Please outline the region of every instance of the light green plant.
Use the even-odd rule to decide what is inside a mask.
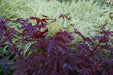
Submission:
[[[93,0],[86,1],[84,0],[77,0],[79,1],[75,3],[76,0],[72,0],[71,2],[64,2],[62,3],[55,0],[49,0],[51,1],[45,0],[1,0],[0,3],[1,3],[0,8],[0,10],[3,9],[0,12],[0,16],[3,17],[13,19],[21,18],[25,18],[25,19],[31,16],[39,17],[43,17],[40,15],[46,15],[50,18],[52,19],[56,18],[57,21],[49,25],[48,27],[50,31],[49,35],[52,35],[57,31],[64,26],[64,27],[68,28],[65,30],[70,31],[74,30],[70,26],[70,24],[73,24],[75,28],[77,28],[83,35],[88,36],[93,36],[99,28],[98,27],[102,24],[104,24],[109,15],[108,13],[113,11],[112,10],[109,6],[104,5],[100,7],[97,2],[93,3]],[[64,24],[63,21],[61,18],[58,18],[60,14],[65,14],[72,19],[69,21],[65,19]],[[110,30],[113,30],[113,26],[111,26],[113,23],[113,22],[109,20],[109,23],[107,27],[106,28]],[[18,24],[14,25],[11,24],[9,25],[15,28],[16,28]],[[78,39],[75,40],[77,40],[81,39],[76,35],[74,36]],[[25,52],[26,51],[30,48],[26,48]],[[103,12],[108,11],[105,13]]]

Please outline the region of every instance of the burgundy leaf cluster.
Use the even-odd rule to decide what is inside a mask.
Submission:
[[[45,17],[41,19],[37,17],[31,17],[25,20],[24,20],[21,18],[20,18],[16,20],[5,19],[5,22],[9,22],[18,23],[22,26],[19,29],[23,32],[16,32],[16,30],[15,29],[3,24],[1,26],[0,24],[0,28],[2,28],[6,31],[5,32],[2,36],[5,36],[0,44],[1,47],[5,42],[10,41],[10,46],[12,51],[18,54],[18,56],[13,62],[13,66],[12,64],[11,69],[15,69],[15,72],[14,70],[13,75],[113,75],[113,31],[105,30],[105,26],[108,24],[101,25],[100,32],[99,30],[98,35],[94,35],[94,37],[86,37],[80,32],[76,29],[73,30],[75,31],[69,32],[65,31],[60,29],[58,32],[56,32],[54,36],[48,36],[49,29],[47,28],[48,22],[49,21],[53,22],[53,20],[48,18],[48,16],[44,15],[42,16]],[[31,55],[29,56],[21,56],[21,51],[24,51],[20,46],[18,51],[17,45],[21,42],[24,46],[25,45],[28,43],[33,42],[33,43],[30,47],[31,50],[33,51]],[[82,38],[81,42],[76,42],[73,44],[70,43],[75,39],[77,39],[71,34],[76,34],[80,36]],[[16,35],[22,38],[15,41],[12,40],[15,38],[15,34]],[[32,24],[30,20],[36,20],[36,24],[34,25]],[[63,18],[67,16],[65,15],[61,15],[59,16]],[[110,14],[110,18],[112,21],[112,18]],[[0,23],[1,25],[1,21]]]

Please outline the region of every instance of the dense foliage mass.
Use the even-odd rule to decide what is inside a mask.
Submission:
[[[0,57],[5,56],[7,57],[5,59],[1,58],[0,59],[0,64],[3,68],[4,75],[8,75],[9,71],[8,73],[9,70],[13,72],[13,74],[11,75],[113,75],[113,31],[106,30],[105,27],[107,25],[107,19],[105,24],[101,25],[100,29],[101,30],[97,32],[99,33],[93,36],[95,37],[86,37],[80,32],[76,29],[74,27],[72,24],[69,26],[72,26],[74,31],[70,32],[65,31],[65,29],[58,29],[60,30],[54,34],[56,35],[50,36],[48,34],[49,30],[47,27],[48,24],[56,21],[53,19],[49,19],[48,16],[44,15],[42,15],[43,17],[42,19],[37,17],[32,17],[28,18],[25,20],[21,18],[19,18],[15,20],[8,19],[2,20],[0,22],[0,28],[2,28],[4,33],[1,36],[0,34],[0,38],[2,37],[0,44],[0,45],[2,48],[4,44],[7,45],[7,54],[6,56],[4,52],[0,52]],[[32,43],[31,47],[30,45],[30,50],[32,50],[32,51],[31,55],[25,55],[25,56],[21,53],[25,50],[20,46],[17,45],[21,43],[23,45],[25,45],[29,43]],[[13,28],[7,25],[9,22],[18,23],[22,26],[20,26],[18,27],[20,31],[20,32],[15,30],[15,28]],[[76,38],[74,38],[73,34],[75,34],[79,35],[82,39],[81,41],[72,43]],[[109,14],[109,18],[108,20],[113,20],[113,15],[112,17],[113,12]],[[65,15],[60,15],[59,19],[60,18],[65,18],[70,19]],[[36,20],[36,24],[34,24],[30,21],[35,20]],[[12,53],[16,53],[11,57],[13,58],[9,57]],[[19,36],[19,38],[18,38],[15,36]],[[16,39],[14,42],[15,37],[16,38]]]

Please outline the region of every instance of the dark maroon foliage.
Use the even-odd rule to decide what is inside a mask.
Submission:
[[[100,30],[98,33],[98,35],[94,35],[94,37],[85,37],[81,32],[77,31],[78,30],[74,28],[74,31],[70,32],[64,31],[60,29],[59,31],[55,33],[55,35],[51,37],[49,36],[48,35],[49,30],[46,26],[49,24],[48,21],[54,22],[54,20],[50,19],[48,19],[48,16],[44,15],[42,16],[45,17],[41,19],[36,17],[31,17],[25,20],[24,20],[21,18],[20,18],[16,20],[5,19],[5,21],[4,23],[0,22],[0,28],[2,28],[6,31],[5,32],[2,36],[4,36],[3,40],[1,41],[0,46],[4,44],[4,43],[8,41],[10,42],[10,46],[9,48],[19,56],[13,61],[13,66],[12,64],[11,69],[15,69],[15,72],[14,70],[13,75],[113,75],[113,31],[105,30],[106,22],[103,26],[102,24]],[[22,56],[21,52],[24,51],[23,48],[17,46],[19,42],[20,43],[22,43],[24,45],[31,42],[35,42],[29,48],[33,51],[31,55],[29,56]],[[17,32],[15,29],[8,26],[7,26],[5,22],[11,22],[18,23],[22,26],[18,29],[22,30],[22,32]],[[82,38],[81,42],[76,42],[73,44],[70,43],[75,39],[73,35],[71,34],[76,34],[80,36]],[[36,24],[34,25],[29,21],[32,20],[36,20]],[[14,41],[13,40],[15,37],[15,35],[19,36],[18,40]],[[60,17],[70,19],[65,15],[60,15]],[[110,18],[112,21],[112,17],[111,14],[113,13],[110,13]]]
[[[72,19],[67,16],[65,15],[67,14],[62,14],[58,17],[61,18],[64,20],[67,19],[68,20]]]

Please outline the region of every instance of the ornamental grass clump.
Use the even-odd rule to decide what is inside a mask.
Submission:
[[[104,6],[100,6],[98,1],[94,0],[96,1],[94,4],[93,0],[71,0],[69,3],[69,0],[65,3],[66,0],[62,0],[63,2],[62,3],[58,1],[54,0],[22,0],[1,0],[0,3],[1,3],[0,7],[1,11],[0,12],[0,16],[5,18],[16,19],[21,17],[25,19],[31,17],[29,16],[39,17],[43,17],[40,15],[46,15],[50,17],[51,18],[56,18],[57,20],[57,22],[54,22],[54,27],[51,23],[48,27],[50,31],[51,36],[55,34],[55,32],[59,30],[62,26],[63,25],[67,28],[66,31],[71,31],[70,24],[72,24],[73,23],[76,28],[85,36],[87,36],[86,37],[95,35],[97,33],[94,31],[98,31],[98,26],[104,23],[107,18],[108,17],[110,12],[112,12],[112,8],[109,7],[104,4],[102,5]],[[60,14],[66,14],[69,18],[70,16],[71,20],[65,20],[63,24],[62,19],[60,19],[58,18]],[[113,29],[113,27],[111,26],[110,26],[112,22],[113,21],[109,21],[110,24],[107,26],[105,26],[109,29]],[[18,29],[17,26],[19,24],[14,25],[10,24],[9,25],[14,27]],[[105,13],[103,15],[103,12],[107,12]],[[76,38],[79,38],[77,35]]]
[[[113,73],[113,45],[113,31],[109,30],[106,29],[106,25],[108,25],[108,20],[113,20],[113,13],[111,13],[110,12],[109,17],[106,21],[106,23],[100,26],[100,29],[97,34],[92,37],[87,37],[85,36],[72,25],[70,25],[73,29],[73,31],[69,32],[65,31],[65,28],[62,29],[62,28],[57,31],[53,36],[49,36],[48,34],[49,30],[47,27],[48,24],[55,22],[54,19],[47,18],[49,17],[44,15],[43,14],[43,18],[36,17],[32,17],[25,19],[19,18],[15,20],[7,19],[5,19],[4,23],[1,23],[0,28],[3,28],[5,32],[1,37],[4,37],[1,42],[0,45],[1,46],[8,41],[9,41],[9,47],[11,52],[14,53],[16,58],[12,61],[13,64],[7,69],[12,69],[14,70],[12,75],[112,75]],[[30,46],[31,53],[29,56],[28,54],[24,55],[24,51],[23,47],[17,45],[20,43],[24,45],[31,43],[32,41],[32,43]],[[18,28],[21,32],[16,31],[15,28],[9,27],[8,24],[10,22],[14,23],[18,23],[22,26]],[[80,36],[82,40],[79,42],[70,43],[73,41],[77,39],[72,35],[74,34],[78,35]],[[36,24],[34,24],[30,21],[32,20],[36,20]],[[16,35],[20,37],[14,41],[12,40],[15,38],[17,38]],[[2,59],[0,59],[0,64],[2,64]],[[61,15],[62,17],[66,17],[65,15]],[[3,55],[3,53],[0,54],[1,55]],[[8,25],[3,25],[6,24]]]

